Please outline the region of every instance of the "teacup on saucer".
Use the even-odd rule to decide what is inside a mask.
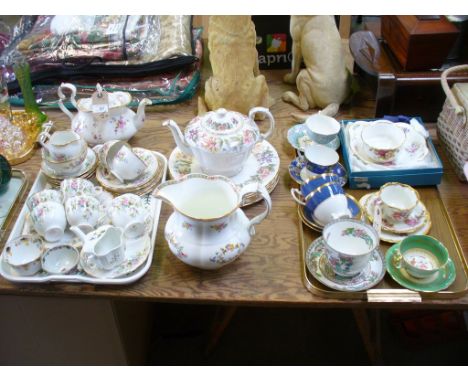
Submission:
[[[305,124],[299,124],[295,125],[288,130],[287,137],[289,143],[297,150],[303,152],[306,146],[312,144],[318,143],[314,141],[309,137],[307,128]],[[329,147],[336,150],[340,147],[340,140],[338,134],[330,142],[325,144],[325,146]]]
[[[386,272],[383,256],[378,249],[375,249],[370,256],[369,260],[364,267],[361,272],[354,276],[350,277],[343,277],[335,273],[333,267],[327,258],[327,252],[324,237],[320,237],[311,244],[307,250],[305,258],[307,268],[315,279],[324,285],[332,289],[349,292],[355,292],[367,290],[378,284],[383,278]]]
[[[44,245],[42,240],[38,236],[28,235],[24,235],[16,238],[6,244],[4,260],[9,264],[14,273],[20,276],[30,276],[38,273],[41,269],[41,256],[44,250]]]
[[[396,243],[386,252],[386,268],[391,277],[399,284],[405,288],[420,292],[434,293],[446,289],[455,281],[456,275],[456,270],[454,262],[449,258],[444,268],[428,277],[418,278],[411,275],[401,264],[400,251],[399,252],[400,243]]]

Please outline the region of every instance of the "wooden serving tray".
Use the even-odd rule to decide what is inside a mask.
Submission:
[[[406,301],[419,301],[429,299],[448,299],[463,296],[468,290],[468,265],[454,230],[449,216],[436,187],[417,188],[423,202],[431,215],[432,226],[428,234],[440,240],[447,248],[456,268],[456,279],[450,287],[443,291],[434,293],[418,292],[411,291],[402,287],[392,279],[390,275],[386,274],[383,280],[375,287],[366,291],[358,292],[345,292],[333,290],[325,286],[314,278],[307,268],[305,258],[306,252],[311,243],[321,235],[306,226],[298,215],[299,224],[301,267],[304,285],[311,293],[324,297],[339,299],[348,299],[387,302]],[[346,190],[358,200],[368,192],[359,190]],[[391,244],[380,241],[380,248],[383,254],[390,248]]]

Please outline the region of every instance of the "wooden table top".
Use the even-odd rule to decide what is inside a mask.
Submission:
[[[276,120],[277,128],[270,140],[278,152],[281,160],[280,179],[276,189],[272,192],[273,210],[270,216],[256,228],[257,233],[245,253],[233,263],[217,271],[203,271],[187,266],[171,254],[163,235],[164,226],[171,210],[167,205],[163,206],[157,235],[155,252],[152,265],[147,274],[137,282],[127,286],[97,286],[85,284],[14,284],[0,278],[0,294],[84,297],[95,297],[117,299],[134,299],[169,302],[251,305],[269,305],[323,307],[404,307],[468,307],[468,296],[454,300],[424,301],[418,304],[386,303],[371,304],[360,301],[344,301],[320,298],[307,291],[302,283],[298,239],[298,221],[295,204],[288,190],[295,185],[288,175],[288,165],[295,156],[294,150],[286,140],[287,129],[294,124],[289,112],[298,110],[281,100],[282,91],[294,88],[281,82],[284,71],[276,71],[265,71],[271,94],[277,102],[270,108]],[[197,98],[190,101],[179,105],[150,108],[145,125],[130,142],[133,146],[156,150],[168,157],[175,146],[169,130],[160,124],[164,119],[171,118],[183,126],[197,114]],[[453,221],[454,226],[465,254],[468,254],[468,187],[458,181],[436,141],[436,147],[444,162],[445,172],[442,183],[439,188],[443,200]],[[372,118],[374,103],[361,96],[353,105],[341,109],[338,119]],[[40,167],[40,152],[38,149],[31,160],[16,167],[26,172],[32,185]],[[60,128],[68,128],[69,119],[59,111],[48,111],[49,118]],[[252,217],[262,209],[261,204],[245,208],[245,212]],[[0,246],[3,249],[9,230]]]

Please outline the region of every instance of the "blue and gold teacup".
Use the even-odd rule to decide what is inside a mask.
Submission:
[[[304,155],[307,161],[306,166],[309,171],[316,174],[331,173],[339,160],[339,156],[336,151],[324,145],[317,144],[315,145],[308,145],[305,149]]]
[[[317,223],[321,225],[325,225],[333,220],[344,217],[348,217],[352,215],[351,211],[349,210],[347,198],[341,185],[334,182],[330,182],[321,185],[306,195],[301,194],[298,189],[291,189],[291,194],[297,203],[304,206],[306,215],[312,216]]]
[[[332,173],[325,173],[310,178],[304,182],[301,186],[301,192],[303,197],[307,196],[310,193],[319,187],[327,183],[335,183],[339,184],[339,177]]]

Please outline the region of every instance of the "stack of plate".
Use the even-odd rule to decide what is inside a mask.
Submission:
[[[87,155],[84,161],[79,170],[71,174],[65,175],[59,174],[48,166],[43,157],[41,164],[41,170],[46,178],[49,184],[56,187],[59,187],[62,180],[69,178],[83,178],[87,179],[91,178],[94,174],[97,166],[97,157],[95,153],[92,149],[88,148],[87,151]]]
[[[239,188],[253,182],[262,183],[270,194],[279,182],[280,159],[277,152],[273,146],[266,140],[262,140],[255,145],[244,166],[241,172],[230,178]],[[204,173],[200,165],[195,157],[184,153],[180,149],[176,147],[171,154],[169,158],[168,166],[171,177],[177,180],[186,175],[194,173]],[[250,193],[245,195],[242,201],[242,206],[246,206],[262,200],[261,193]]]
[[[159,153],[137,147],[132,150],[147,166],[143,174],[135,180],[123,183],[121,182],[111,174],[106,173],[104,169],[100,166],[97,169],[96,174],[96,178],[99,184],[106,190],[114,194],[134,193],[141,196],[153,191],[156,186],[160,183],[164,172],[164,161]]]

